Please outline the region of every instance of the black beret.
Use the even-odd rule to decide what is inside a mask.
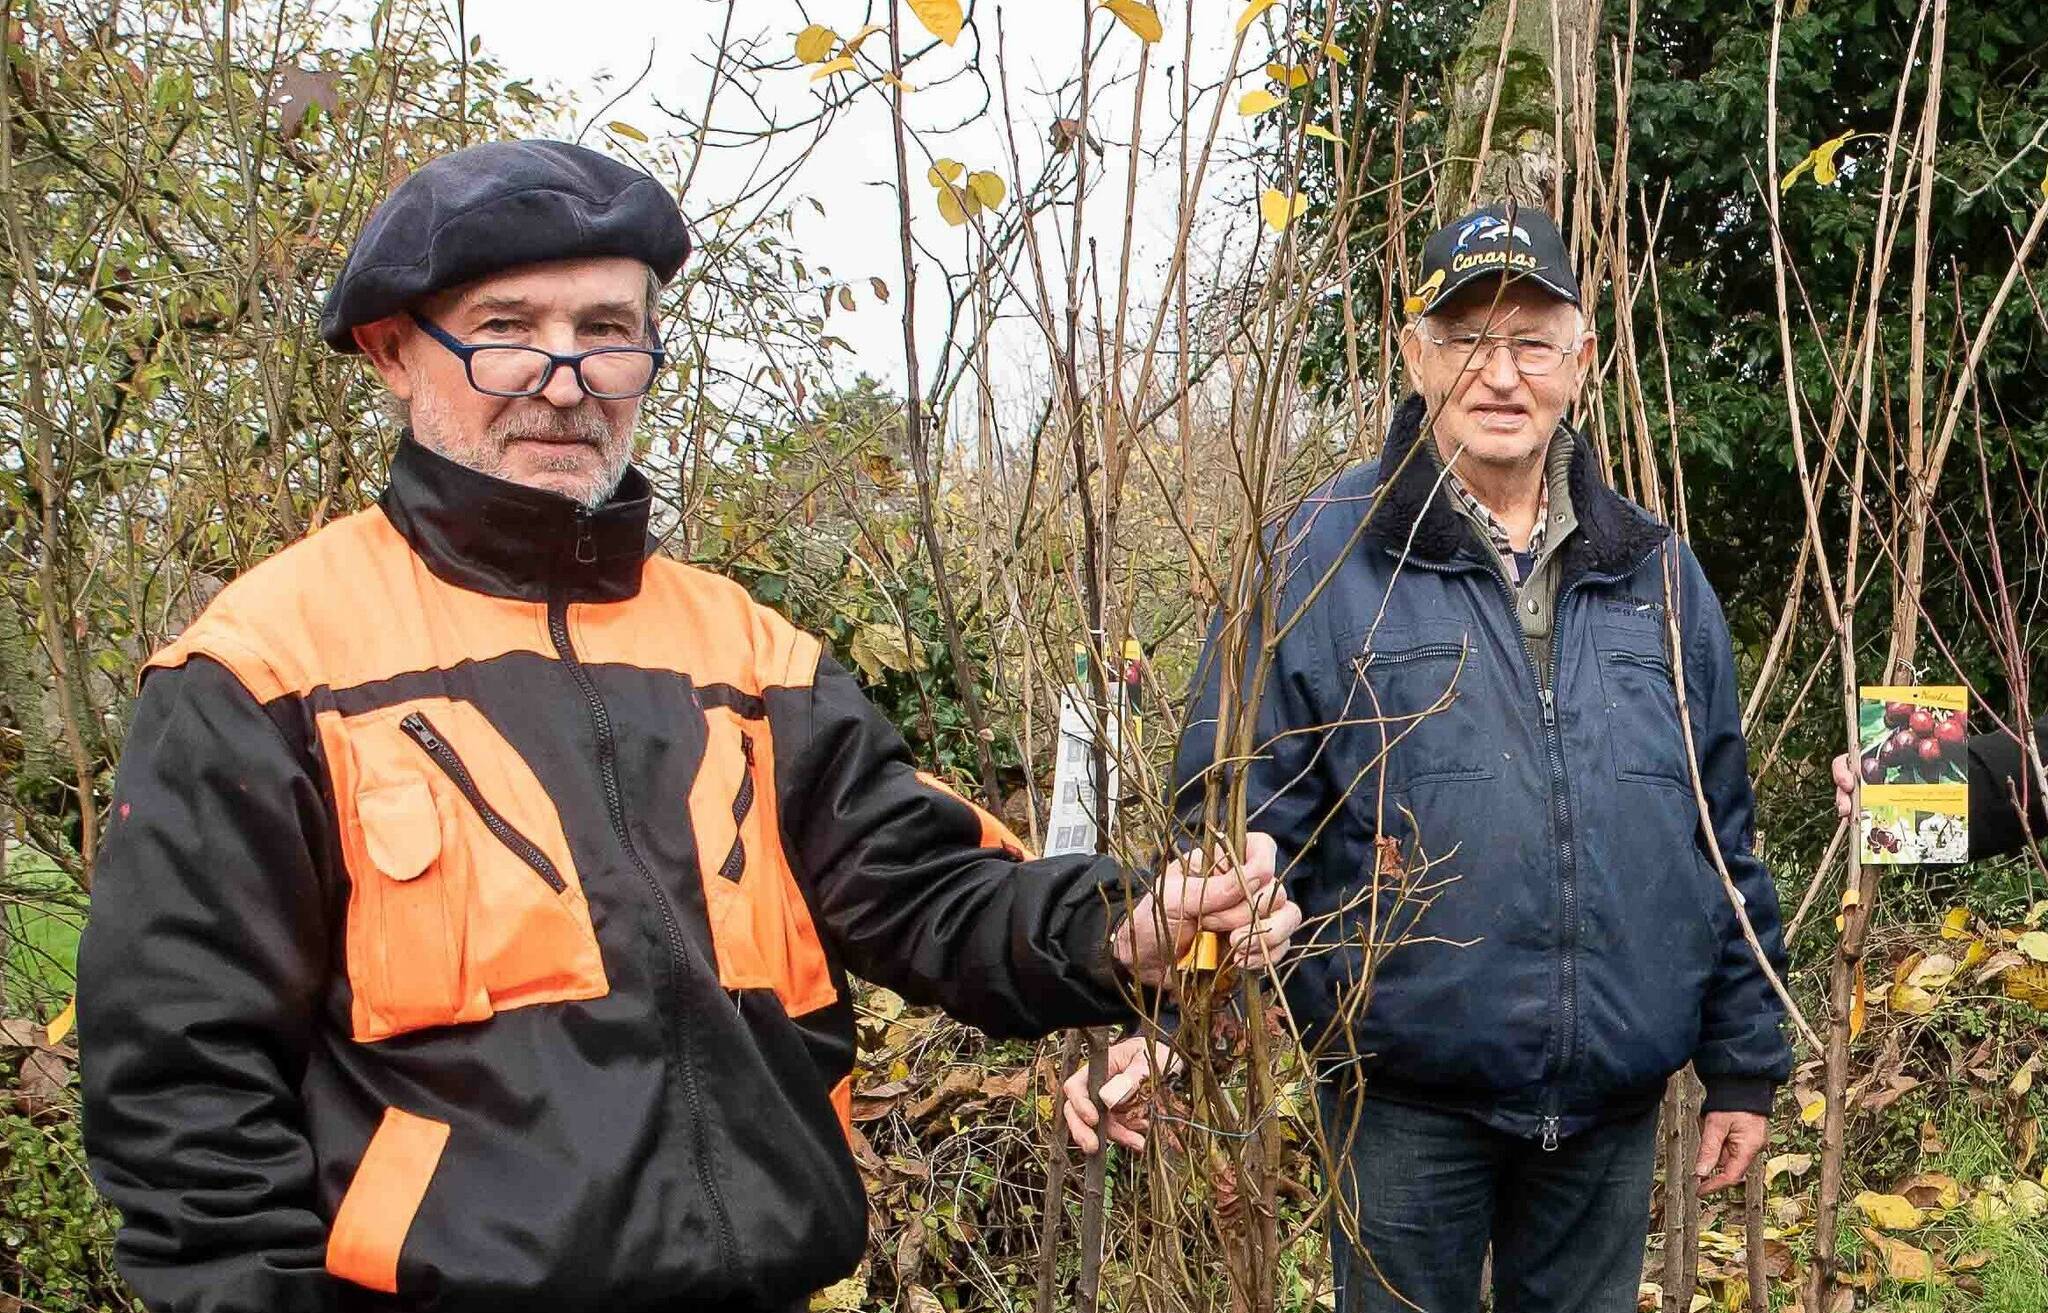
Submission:
[[[351,329],[398,312],[425,295],[516,266],[578,257],[621,256],[644,261],[665,284],[675,276],[691,247],[682,215],[665,186],[649,175],[588,148],[562,142],[537,140],[482,143],[435,159],[405,179],[372,213],[322,308],[321,335],[332,348],[344,353],[357,351]]]

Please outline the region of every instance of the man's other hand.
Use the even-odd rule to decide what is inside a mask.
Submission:
[[[1849,755],[1844,754],[1836,757],[1832,764],[1832,775],[1836,790],[1836,808],[1839,816],[1845,819],[1853,818],[1856,812],[1857,768]]]
[[[1107,1051],[1106,1074],[1101,1090],[1102,1103],[1108,1110],[1107,1136],[1110,1141],[1136,1151],[1144,1150],[1152,1105],[1150,1081],[1155,1074],[1163,1078],[1178,1070],[1179,1060],[1168,1046],[1141,1038],[1129,1038],[1111,1045]],[[1100,1143],[1097,1130],[1098,1111],[1088,1092],[1088,1067],[1084,1062],[1064,1083],[1065,1117],[1074,1142],[1085,1153],[1095,1153]]]
[[[1262,833],[1247,834],[1243,863],[1232,863],[1227,856],[1212,864],[1206,851],[1195,852],[1170,865],[1154,890],[1146,894],[1120,925],[1112,942],[1115,956],[1141,984],[1162,985],[1202,930],[1228,934],[1229,961],[1238,966],[1261,966],[1278,962],[1303,918],[1300,908],[1289,900],[1276,871],[1277,851],[1272,837]]]
[[[1758,1114],[1734,1110],[1707,1113],[1702,1122],[1700,1148],[1695,1170],[1700,1195],[1711,1194],[1743,1179],[1752,1161],[1768,1141],[1768,1119]]]

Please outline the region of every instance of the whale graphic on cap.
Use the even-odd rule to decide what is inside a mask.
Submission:
[[[1518,224],[1511,225],[1501,219],[1481,214],[1466,222],[1458,231],[1454,251],[1462,251],[1474,243],[1490,243],[1509,236],[1525,245],[1532,245],[1532,240],[1527,230]]]

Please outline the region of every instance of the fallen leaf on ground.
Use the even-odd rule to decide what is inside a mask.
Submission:
[[[1873,1224],[1891,1230],[1911,1230],[1923,1224],[1926,1218],[1921,1210],[1901,1195],[1864,1191],[1857,1194],[1852,1202]]]

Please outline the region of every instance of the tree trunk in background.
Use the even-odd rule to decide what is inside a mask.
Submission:
[[[1446,222],[1478,204],[1508,200],[1558,216],[1574,140],[1588,128],[1577,109],[1590,91],[1581,78],[1598,13],[1597,0],[1489,0],[1449,69],[1446,99],[1451,113],[1446,134],[1448,157],[1437,197],[1437,222]]]

